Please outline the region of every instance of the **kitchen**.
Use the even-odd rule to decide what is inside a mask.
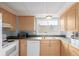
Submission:
[[[79,22],[78,24],[79,20],[79,3],[77,2],[0,2],[0,29],[2,32],[0,36],[1,37],[0,42],[0,55],[3,56],[79,56]]]

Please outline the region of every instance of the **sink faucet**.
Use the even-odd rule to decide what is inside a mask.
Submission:
[[[42,39],[45,39],[45,36],[42,36]]]

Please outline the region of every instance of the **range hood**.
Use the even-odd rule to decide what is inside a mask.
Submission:
[[[12,29],[12,25],[7,23],[2,23],[3,30],[4,29]]]

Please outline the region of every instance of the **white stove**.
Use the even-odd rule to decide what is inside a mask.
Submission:
[[[18,56],[19,54],[18,50],[19,48],[18,44],[19,44],[18,40],[16,40],[12,42],[3,42],[3,47],[2,45],[3,51],[3,55],[6,56]]]
[[[10,42],[2,42],[2,46],[3,46],[9,43]]]

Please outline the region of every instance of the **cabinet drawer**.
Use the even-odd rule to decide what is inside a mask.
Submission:
[[[49,41],[51,40],[41,40],[40,43],[43,44],[49,44]]]
[[[56,46],[60,46],[60,40],[50,40],[50,44]]]

